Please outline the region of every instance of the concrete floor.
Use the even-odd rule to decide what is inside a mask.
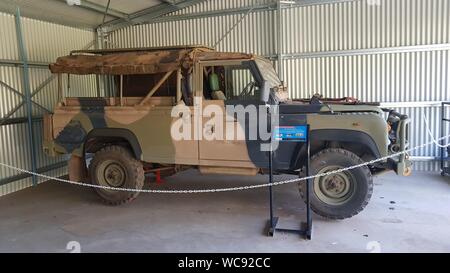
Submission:
[[[450,252],[450,178],[444,178],[434,173],[415,173],[412,177],[406,178],[388,174],[376,178],[374,195],[368,206],[359,216],[343,221],[328,221],[314,215],[314,236],[312,241],[304,241],[294,234],[278,233],[272,238],[265,236],[264,230],[268,216],[268,199],[267,189],[236,192],[189,195],[162,195],[142,194],[133,203],[119,207],[104,206],[91,189],[53,182],[49,182],[0,198],[0,252],[70,252],[66,248],[69,241],[80,242],[82,252],[368,252],[375,249],[384,252]],[[170,189],[225,187],[265,182],[265,177],[200,176],[191,170],[167,179],[164,185],[151,184],[151,188]],[[304,212],[295,184],[276,187],[277,214],[282,217],[281,224],[285,227],[295,227]]]

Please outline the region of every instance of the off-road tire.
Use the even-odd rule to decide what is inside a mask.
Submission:
[[[103,179],[101,183],[101,178],[96,175],[102,170],[99,170],[105,162],[110,162],[121,168],[124,178],[120,180],[122,184],[116,187],[122,188],[137,189],[142,189],[144,184],[144,172],[142,163],[134,158],[131,152],[127,148],[120,146],[112,145],[103,148],[97,152],[95,154],[89,167],[89,173],[92,185],[110,186]],[[138,196],[139,192],[118,191],[95,188],[95,190],[104,202],[110,205],[121,205],[132,201]]]
[[[312,180],[315,182],[311,186],[310,199],[311,209],[317,214],[325,218],[336,220],[349,218],[354,216],[361,212],[367,205],[373,193],[373,181],[371,172],[367,166],[363,166],[355,169],[349,170],[348,173],[341,173],[348,177],[350,182],[354,188],[353,193],[344,204],[333,204],[327,203],[320,199],[315,191],[320,191],[319,182],[318,178]],[[311,158],[310,165],[310,175],[314,175],[327,168],[327,166],[338,166],[339,169],[363,163],[362,159],[353,153],[343,149],[331,148],[333,149],[325,149],[316,154]],[[299,188],[302,199],[306,202],[306,182],[301,181],[299,185]],[[305,176],[302,172],[301,176]]]

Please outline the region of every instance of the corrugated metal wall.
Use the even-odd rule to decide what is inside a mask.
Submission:
[[[26,18],[21,18],[23,36],[29,63],[47,63],[55,61],[58,56],[67,54],[70,50],[83,48],[92,43],[94,36],[94,32],[40,21]],[[13,66],[5,64],[5,61],[20,61],[16,31],[15,16],[0,12],[0,80],[24,95],[23,70],[22,66]],[[4,162],[12,165],[31,170],[31,149],[29,143],[27,128],[27,123],[0,125],[0,162]],[[30,66],[29,71],[30,87],[31,91],[42,90],[32,99],[51,111],[56,103],[57,91],[57,81],[52,78],[48,68],[43,65],[38,66]],[[34,137],[33,142],[35,147],[38,169],[58,162],[64,159],[53,159],[46,156],[41,152],[42,134],[42,120],[35,120],[33,124]],[[20,95],[13,92],[4,85],[0,84],[0,120],[23,101]],[[31,178],[27,178],[15,182],[0,186],[0,196],[32,185]],[[86,93],[95,92],[95,81],[80,80],[74,83],[82,86]],[[0,167],[0,180],[19,174],[15,171]],[[25,105],[10,117],[17,118],[26,117]],[[47,173],[48,175],[59,176],[66,173],[65,167]],[[33,116],[37,117],[42,116],[43,111],[33,105]]]
[[[212,46],[243,16],[240,13],[235,15],[230,15],[202,18],[190,20],[174,21],[134,26],[127,28],[121,29],[112,33],[107,40],[107,44],[108,48],[127,47],[179,45],[200,44]],[[229,34],[222,42],[217,45],[217,49],[223,51],[234,51],[251,52],[263,55],[269,55],[275,53],[274,23],[277,15],[272,11],[263,12],[251,13],[239,24]]]
[[[377,1],[355,1],[333,4],[293,8],[283,10],[283,52],[287,58],[283,62],[284,75],[291,88],[293,97],[305,97],[317,92],[332,97],[353,96],[365,101],[394,102],[399,106],[406,102],[420,102],[450,100],[450,88],[447,80],[450,75],[449,63],[450,23],[450,0],[379,0]],[[434,134],[439,136],[439,110],[438,106],[430,107],[421,106],[396,108],[401,112],[409,114],[412,119],[412,147],[431,140],[424,129],[423,113],[427,115]],[[438,147],[429,146],[414,152],[413,156],[439,156]],[[415,170],[438,170],[438,164],[431,162],[416,162]],[[422,45],[435,45],[447,43],[446,50],[437,50]],[[393,47],[401,52],[394,53]],[[364,50],[382,48],[384,50]],[[420,52],[417,46],[421,46]],[[307,54],[313,52],[318,54]]]
[[[308,1],[308,5],[282,8],[281,52],[278,51],[277,40],[280,29],[278,25],[278,14],[273,4],[267,11],[250,12],[217,46],[217,50],[251,52],[272,57],[282,53],[282,74],[289,88],[293,98],[307,97],[314,93],[320,93],[332,97],[353,96],[365,101],[380,102],[395,102],[401,112],[409,114],[413,119],[411,141],[415,145],[430,141],[423,127],[422,113],[426,114],[431,122],[432,130],[437,136],[439,132],[439,109],[435,106],[429,107],[420,104],[429,101],[450,100],[450,87],[447,79],[450,75],[449,63],[450,35],[450,0],[366,0],[344,1],[319,1]],[[210,0],[165,17],[157,23],[131,27],[113,32],[107,40],[107,47],[163,46],[168,45],[201,44],[213,46],[244,14],[204,16],[196,19],[181,18],[191,13],[209,13],[213,11],[230,9],[276,3],[276,1],[259,1],[255,0],[237,1]],[[431,145],[414,153],[413,156],[439,156],[438,149]],[[436,162],[416,162],[415,170],[439,170]],[[406,102],[419,102],[420,106],[407,108],[402,105]],[[426,45],[444,44],[441,49],[431,48]]]
[[[429,101],[450,100],[449,76],[450,10],[450,0],[398,0],[352,1],[284,8],[282,12],[282,32],[281,53],[278,49],[277,38],[279,34],[278,14],[273,5],[265,11],[250,12],[244,19],[243,13],[184,20],[177,20],[178,16],[273,3],[268,0],[225,1],[210,0],[203,3],[172,14],[158,23],[130,27],[112,33],[107,39],[107,47],[161,46],[165,45],[204,44],[212,46],[224,36],[234,24],[242,20],[217,46],[217,50],[251,52],[272,57],[282,54],[282,72],[293,98],[306,97],[317,92],[333,97],[354,96],[366,101],[392,102],[396,107],[405,102],[419,102],[413,107],[404,106],[397,109],[413,117],[411,144],[416,145],[430,140],[423,129],[422,112],[428,116],[434,133],[438,134],[439,108],[420,104]],[[29,62],[48,63],[74,49],[84,48],[95,36],[89,31],[23,18],[22,25]],[[0,161],[31,169],[30,151],[26,123],[0,126]],[[0,60],[20,60],[13,16],[0,13]],[[23,76],[21,67],[0,65],[0,80],[23,94]],[[15,94],[4,85],[0,85],[0,118],[4,116],[23,100]],[[56,100],[56,81],[51,80],[33,99],[51,110]],[[34,129],[38,168],[61,160],[50,159],[41,153],[41,121],[34,121]],[[30,70],[30,85],[32,91],[40,88],[50,76],[47,69],[32,66]],[[80,86],[86,93],[75,94],[79,96],[96,94],[94,77],[85,80],[73,81],[72,86]],[[31,178],[0,186],[0,196],[31,185]],[[438,156],[438,149],[431,145],[414,153],[415,156]],[[417,170],[437,170],[437,163],[416,163]],[[0,180],[19,173],[0,167]],[[26,117],[26,112],[23,106],[12,118]],[[54,176],[64,174],[66,170],[61,169],[47,173]],[[444,44],[440,49],[426,46],[434,44]],[[33,114],[39,116],[43,112],[34,107]]]
[[[207,11],[214,11],[239,8],[242,7],[261,5],[274,3],[274,0],[229,0],[223,1],[205,1],[200,3],[172,13],[166,16],[181,15],[186,14],[199,13]]]

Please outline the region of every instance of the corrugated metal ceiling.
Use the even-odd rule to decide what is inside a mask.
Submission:
[[[0,0],[0,11],[13,14],[19,6],[22,16],[56,23],[76,27],[93,29],[102,23],[103,17],[102,12],[84,8],[80,6],[74,5],[70,6],[63,0]],[[162,0],[111,0],[110,9],[119,12],[117,13],[129,14],[167,2]],[[106,7],[108,0],[92,0],[86,1],[80,0],[82,4],[85,3],[93,4],[99,7]],[[105,21],[107,22],[118,18],[113,16],[106,16]],[[77,2],[76,0],[72,0],[71,2]]]
[[[160,4],[165,2],[164,1],[154,0],[111,0],[110,7],[113,9],[129,14]],[[106,7],[108,0],[91,0],[89,1]]]

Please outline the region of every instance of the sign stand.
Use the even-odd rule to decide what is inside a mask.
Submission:
[[[273,193],[273,186],[269,186],[270,214],[268,236],[273,237],[276,231],[285,232],[289,232],[298,234],[308,240],[312,240],[312,220],[310,204],[311,182],[311,178],[301,182],[307,184],[305,196],[306,198],[306,222],[300,222],[300,229],[293,229],[281,228],[277,227],[279,217],[274,216],[273,206],[274,202]],[[291,138],[287,140],[282,137],[279,141],[287,141],[304,142],[306,145],[307,153],[307,157],[305,169],[306,177],[310,176],[309,172],[310,166],[310,150],[309,129],[309,125],[304,125],[302,126],[296,126],[296,127],[304,130],[305,135],[299,138]],[[271,146],[269,154],[269,180],[272,185],[273,182],[273,151]],[[281,126],[280,128],[276,128],[275,132],[280,132]]]

